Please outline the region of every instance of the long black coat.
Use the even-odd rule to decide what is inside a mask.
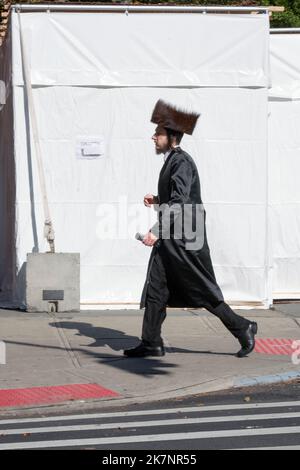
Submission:
[[[147,275],[141,298],[140,308],[144,308],[147,294],[147,288],[153,259],[158,249],[161,256],[166,274],[168,289],[170,293],[167,305],[171,307],[198,307],[215,306],[224,299],[222,292],[216,281],[210,255],[210,250],[207,242],[205,222],[206,218],[206,212],[202,203],[201,196],[200,182],[197,167],[192,157],[178,146],[174,148],[168,156],[161,169],[158,184],[158,197],[159,205],[166,203],[170,207],[174,204],[189,204],[191,208],[200,203],[203,208],[202,226],[203,244],[200,248],[186,250],[187,239],[183,230],[181,239],[174,237],[174,223],[168,239],[163,238],[162,225],[163,213],[158,208],[158,222],[150,229],[160,240],[153,246],[148,265]],[[195,214],[193,209],[191,218],[194,227],[196,227]]]

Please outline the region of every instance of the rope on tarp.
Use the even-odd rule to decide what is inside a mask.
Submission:
[[[30,72],[23,34],[20,11],[18,11],[18,17],[20,33],[20,37],[21,53],[25,86],[27,95],[29,115],[29,122],[31,123],[32,133],[34,143],[40,186],[42,197],[44,216],[44,236],[49,244],[50,248],[50,252],[55,252],[55,237],[52,220],[50,214],[47,192],[45,174],[43,164],[42,153],[39,139],[37,121],[34,104],[31,82],[30,76]]]

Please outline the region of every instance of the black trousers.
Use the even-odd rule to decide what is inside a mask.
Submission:
[[[144,344],[151,346],[160,346],[164,343],[161,337],[161,330],[162,324],[166,317],[166,306],[168,301],[169,295],[165,270],[161,257],[158,250],[156,250],[150,272],[146,298],[142,329],[142,340]],[[205,308],[220,319],[224,325],[234,336],[238,338],[242,332],[246,330],[249,325],[250,321],[245,318],[237,315],[225,301],[219,303],[216,307],[206,306]]]

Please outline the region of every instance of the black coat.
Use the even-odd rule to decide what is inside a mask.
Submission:
[[[158,184],[158,196],[159,205],[155,206],[158,213],[158,222],[150,229],[159,239],[153,247],[148,264],[147,276],[141,297],[140,308],[144,308],[147,294],[147,287],[153,258],[158,249],[161,256],[166,273],[168,289],[170,294],[167,306],[172,307],[198,307],[215,306],[224,299],[222,292],[216,281],[210,255],[210,250],[207,242],[205,221],[206,213],[201,198],[200,180],[195,162],[190,155],[179,147],[175,147],[168,156],[161,169]],[[202,242],[200,249],[196,244],[194,249],[186,249],[187,240],[196,240],[188,237],[183,229],[181,238],[174,237],[174,224],[175,216],[170,218],[173,222],[169,239],[164,238],[163,223],[164,213],[159,209],[164,203],[171,207],[186,204],[193,208],[190,216],[194,229],[196,225],[195,206],[202,207]]]

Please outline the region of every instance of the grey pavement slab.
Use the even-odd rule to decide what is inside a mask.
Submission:
[[[120,399],[151,400],[229,388],[244,378],[284,374],[291,371],[300,372],[300,366],[292,363],[290,356],[274,356],[261,354],[254,352],[246,358],[240,359],[234,355],[240,347],[239,343],[224,327],[217,317],[204,310],[186,310],[168,309],[168,314],[163,326],[163,335],[168,352],[163,358],[127,358],[123,356],[123,349],[138,344],[144,312],[136,310],[96,311],[52,315],[0,310],[0,339],[5,341],[7,349],[7,365],[0,365],[0,389],[81,383],[96,383],[120,393]],[[258,338],[283,338],[300,339],[300,323],[295,316],[300,303],[292,309],[293,314],[289,315],[282,307],[273,310],[235,309],[237,313],[258,322],[259,327]]]

